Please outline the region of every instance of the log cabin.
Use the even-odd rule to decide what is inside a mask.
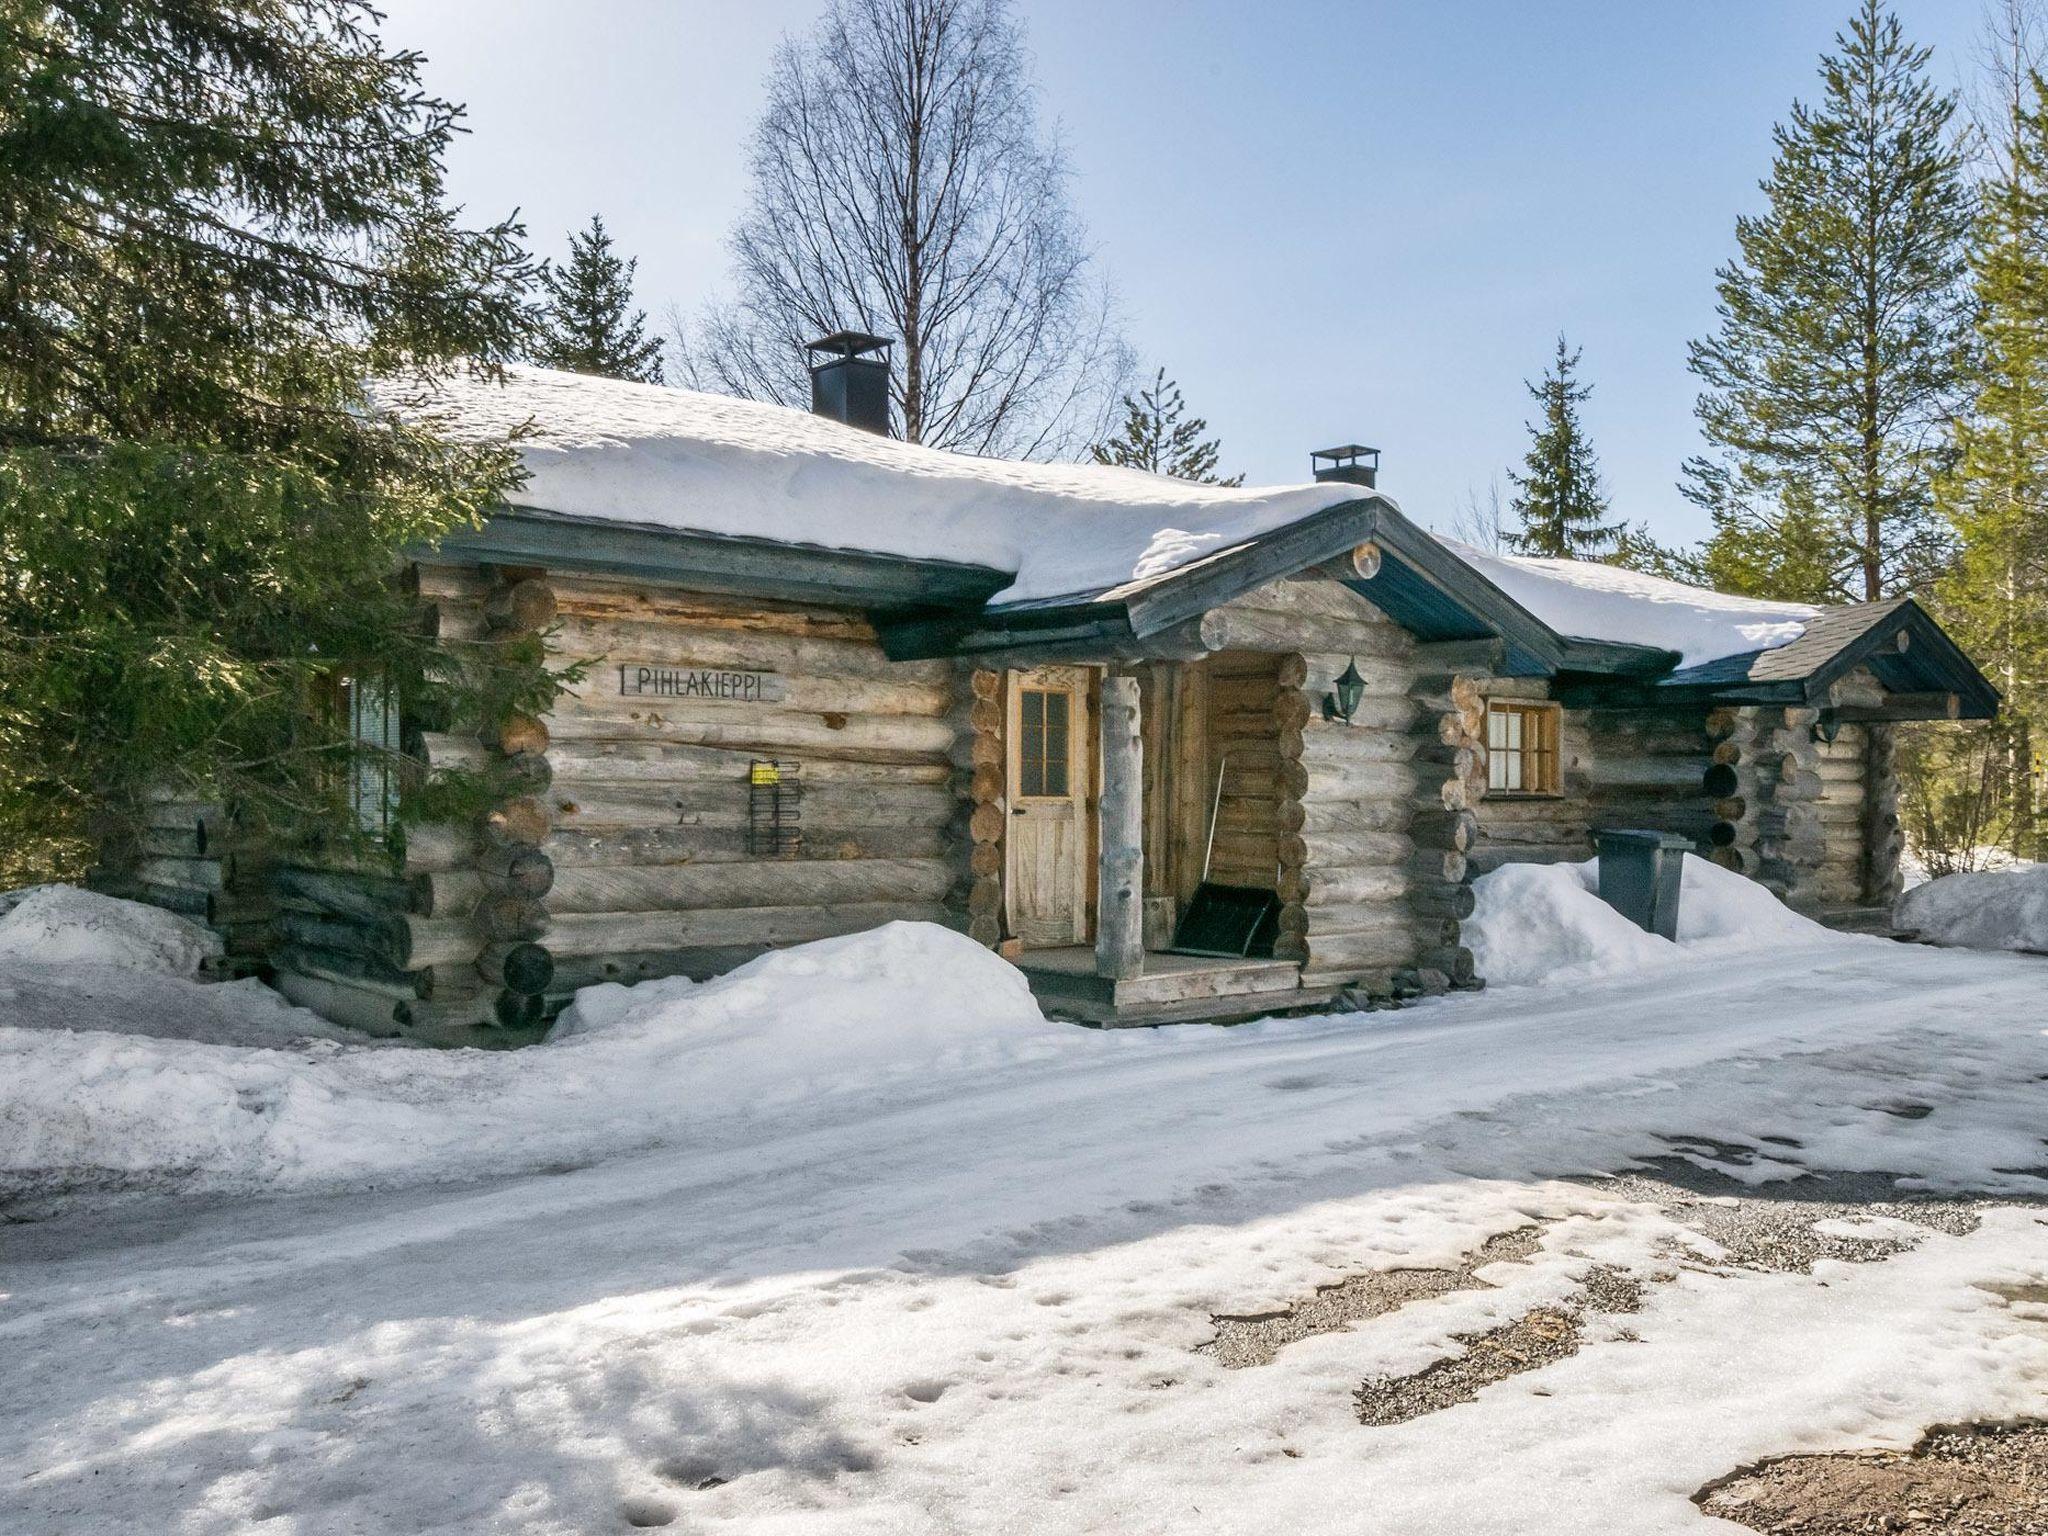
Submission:
[[[1476,875],[1509,860],[1583,860],[1599,827],[1665,829],[1815,915],[1847,923],[1886,907],[1901,885],[1895,724],[1991,715],[1998,695],[1912,598],[1824,610],[1718,594],[1603,565],[1488,555],[1425,532],[1378,489],[1377,453],[1355,444],[1314,454],[1308,484],[1269,490],[1201,486],[1111,467],[1002,463],[891,439],[885,340],[843,333],[814,346],[812,411],[521,367],[501,383],[454,380],[434,408],[446,430],[490,436],[527,424],[524,489],[483,524],[419,552],[407,575],[440,642],[454,651],[529,632],[586,670],[542,718],[511,717],[465,739],[425,729],[367,688],[351,695],[363,735],[436,767],[498,763],[520,790],[473,825],[406,825],[382,860],[241,849],[221,808],[165,802],[141,859],[101,871],[104,886],[202,916],[291,997],[344,1023],[441,1042],[518,1044],[588,984],[721,972],[772,948],[908,919],[950,924],[1015,961],[1051,1013],[1100,1024],[1231,1017],[1484,985],[1460,936]],[[357,814],[390,820],[392,788],[367,783]]]

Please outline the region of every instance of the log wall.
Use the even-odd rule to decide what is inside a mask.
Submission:
[[[1304,986],[1353,985],[1379,993],[1412,986],[1418,965],[1439,964],[1470,977],[1470,957],[1456,946],[1456,898],[1442,894],[1463,881],[1463,860],[1438,850],[1453,838],[1436,820],[1446,808],[1446,765],[1416,759],[1435,738],[1439,721],[1413,697],[1419,674],[1414,645],[1406,632],[1337,581],[1273,583],[1213,614],[1234,650],[1211,658],[1212,686],[1253,673],[1241,653],[1258,648],[1266,658],[1255,673],[1268,689],[1273,791],[1247,796],[1240,813],[1255,839],[1250,854],[1264,867],[1266,817],[1271,818],[1273,878],[1282,901],[1279,952],[1302,961]],[[1366,684],[1351,724],[1324,719],[1323,701],[1354,659]],[[1418,854],[1417,827],[1431,847]]]
[[[950,922],[992,939],[1000,910],[1002,768],[999,677],[941,662],[891,663],[859,614],[814,607],[745,602],[628,583],[566,576],[552,579],[559,609],[554,649],[562,659],[592,661],[588,675],[559,698],[549,716],[548,827],[537,848],[553,865],[545,943],[555,962],[554,997],[596,981],[715,973],[766,949],[908,919]],[[749,702],[624,693],[617,670],[622,664],[774,673],[780,697]],[[781,855],[749,847],[753,764],[779,762],[786,783],[801,784],[795,845]]]
[[[552,878],[551,865],[535,850],[546,829],[547,733],[543,722],[517,716],[494,722],[480,734],[459,735],[411,717],[400,720],[405,750],[429,768],[501,772],[509,795],[474,825],[408,826],[397,855],[366,854],[340,844],[280,849],[269,881],[276,926],[272,963],[280,991],[332,1018],[375,1033],[402,1033],[441,1043],[512,1044],[533,1038],[545,1023],[543,997],[551,966],[542,939],[547,919],[539,900]],[[458,663],[553,622],[553,592],[540,573],[421,566],[409,573],[423,604],[423,620]]]
[[[268,887],[269,859],[232,810],[214,802],[191,799],[169,789],[146,794],[134,822],[100,831],[96,864],[87,874],[86,885],[103,893],[155,905],[211,928],[221,938],[222,956],[207,969],[222,976],[254,975],[264,967],[274,941],[274,915]]]
[[[1565,708],[1559,712],[1560,796],[1518,796],[1490,794],[1486,791],[1485,722],[1478,722],[1474,839],[1470,859],[1473,874],[1483,874],[1506,863],[1580,862],[1592,854],[1592,744],[1588,710]],[[1551,689],[1545,679],[1485,679],[1482,685],[1487,700],[1548,701]]]

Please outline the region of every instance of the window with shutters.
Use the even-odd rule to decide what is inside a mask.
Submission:
[[[1489,793],[1497,795],[1531,795],[1554,796],[1561,794],[1560,743],[1561,709],[1553,703],[1490,702],[1487,715],[1487,768]]]
[[[1069,741],[1072,695],[1066,690],[1026,689],[1020,695],[1019,781],[1016,792],[1023,797],[1063,798],[1069,795]]]

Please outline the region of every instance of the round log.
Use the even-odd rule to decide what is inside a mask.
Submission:
[[[496,849],[514,845],[536,845],[547,835],[550,825],[549,811],[540,801],[529,797],[509,801],[487,813],[483,819],[482,834],[487,844]]]
[[[554,623],[559,613],[556,591],[546,580],[529,578],[493,590],[484,598],[483,611],[495,627],[522,632],[531,632],[545,629]]]
[[[956,924],[959,916],[942,903],[849,903],[836,906],[775,907],[671,912],[560,914],[551,923],[546,945],[552,954],[572,956],[624,951],[693,948],[740,944],[780,945],[862,931],[896,920]]]
[[[471,859],[477,846],[477,837],[474,829],[446,824],[420,824],[403,827],[404,865],[408,873],[459,868]]]
[[[975,917],[1000,918],[1004,905],[1004,894],[1000,879],[994,875],[985,875],[975,879],[969,890],[968,899],[968,911]]]
[[[1444,811],[1428,808],[1416,810],[1410,826],[1410,836],[1415,846],[1420,848],[1445,849],[1461,853],[1469,851],[1478,833],[1478,820],[1470,811]]]
[[[538,994],[527,994],[508,988],[500,993],[493,1003],[493,1020],[498,1027],[513,1030],[532,1029],[544,1021],[546,1000]]]
[[[433,978],[429,971],[407,972],[376,956],[340,950],[322,949],[296,944],[283,944],[272,952],[275,966],[376,992],[398,1001],[426,998],[431,995]]]
[[[476,870],[424,871],[411,879],[412,909],[420,916],[449,918],[467,916],[485,896],[486,878]]]
[[[544,992],[554,977],[555,965],[551,952],[544,946],[530,942],[515,942],[492,945],[477,956],[477,970],[487,980],[516,993],[531,995]]]
[[[435,965],[473,961],[483,945],[483,937],[468,919],[433,919],[414,916],[405,919],[395,932],[396,961],[409,971]]]
[[[1372,970],[1402,965],[1413,959],[1417,947],[1413,933],[1403,928],[1390,930],[1323,934],[1312,932],[1305,937],[1303,948],[1304,976],[1314,971],[1326,974]]]
[[[1466,855],[1448,851],[1419,850],[1409,858],[1406,868],[1411,880],[1417,885],[1440,884],[1460,884],[1467,878],[1469,863]]]
[[[1442,971],[1454,985],[1464,985],[1475,979],[1476,971],[1473,957],[1469,949],[1461,946],[1425,948],[1416,957],[1418,966]]]
[[[695,865],[654,865],[574,868],[558,871],[549,901],[550,910],[560,913],[679,911],[854,902],[911,902],[940,900],[953,888],[956,866],[943,859],[909,860],[872,859],[825,861],[794,859]]]
[[[1441,917],[1462,921],[1472,915],[1476,907],[1476,893],[1469,884],[1445,885],[1438,884],[1417,887],[1409,893],[1409,901],[1414,911],[1421,917]]]
[[[1740,780],[1734,768],[1724,763],[1715,763],[1707,769],[1700,782],[1700,787],[1708,796],[1718,799],[1735,794],[1739,788]]]
[[[488,940],[502,942],[535,938],[545,931],[548,913],[542,905],[516,893],[508,893],[489,895],[480,902],[472,916],[472,921]]]
[[[497,721],[488,734],[500,752],[510,755],[525,753],[546,753],[550,744],[550,734],[544,721],[530,715],[514,712]]]

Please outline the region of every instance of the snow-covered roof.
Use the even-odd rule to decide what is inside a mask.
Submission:
[[[1259,489],[1206,486],[1129,469],[1088,465],[1025,463],[975,457],[892,440],[794,409],[722,396],[529,367],[511,367],[503,384],[462,375],[447,380],[432,409],[456,436],[495,437],[532,423],[520,450],[530,478],[514,500],[558,515],[983,566],[1015,575],[998,604],[1095,593],[1163,573],[1361,496],[1355,485],[1326,483]]]
[[[1780,646],[1797,639],[1821,610],[1809,605],[1761,600],[1722,593],[1600,563],[1491,554],[1445,539],[1457,555],[1561,636],[1660,648],[1680,654],[1680,668]]]
[[[1116,597],[1369,494],[1343,481],[1267,488],[1226,488],[1107,466],[1027,463],[976,457],[893,440],[792,408],[722,396],[516,365],[498,382],[461,373],[443,383],[430,409],[445,431],[467,438],[499,437],[526,427],[520,453],[530,478],[513,499],[520,505],[568,518],[984,567],[1013,577],[992,607]],[[1718,593],[1603,564],[1491,554],[1441,537],[1437,542],[1558,636],[1675,651],[1683,669],[1784,645],[1798,638],[1821,610]],[[1386,518],[1402,521],[1383,497]]]

